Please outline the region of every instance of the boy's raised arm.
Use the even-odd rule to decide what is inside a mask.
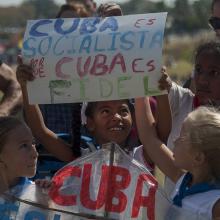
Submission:
[[[171,178],[174,182],[176,182],[182,174],[182,171],[174,166],[172,153],[162,142],[158,137],[156,132],[154,119],[150,108],[149,102],[149,98],[136,98],[135,103],[135,114],[138,131],[139,136],[140,140],[142,143],[144,148],[153,162],[164,172],[164,174]]]
[[[59,159],[63,161],[67,161],[68,162],[73,160],[73,153],[69,145],[59,138],[58,138],[56,134],[47,128],[44,123],[43,117],[39,108],[38,105],[30,105],[28,99],[27,85],[26,84],[28,80],[30,80],[28,81],[34,80],[34,76],[32,74],[32,68],[29,66],[21,63],[21,61],[20,60],[16,73],[19,84],[20,82],[23,98],[23,105],[24,109],[25,119],[33,134],[44,147],[52,154]]]

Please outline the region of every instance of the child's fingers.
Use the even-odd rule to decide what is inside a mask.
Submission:
[[[35,77],[34,77],[32,68],[29,66],[22,64],[21,66],[20,64],[17,68],[16,73],[17,78],[19,82],[22,81],[30,81],[34,80]]]
[[[121,9],[120,8],[115,6],[112,6],[107,9],[106,10],[104,14],[106,17],[109,16],[121,16],[122,14]]]
[[[52,182],[49,180],[42,179],[44,180],[40,179],[36,179],[38,180],[35,180],[35,184],[42,188],[46,189],[51,187],[52,186]]]
[[[166,66],[162,66],[161,71],[162,73],[166,73],[166,69],[167,70]]]
[[[164,65],[161,69],[161,73],[162,73],[161,77],[158,82],[159,84],[158,86],[160,90],[165,90],[169,91],[172,85],[172,82],[169,76],[166,71],[166,67]]]
[[[113,16],[120,16],[122,15],[122,11],[119,5],[115,3],[104,3],[106,4],[102,4],[99,8],[98,11],[100,16],[104,17]]]
[[[17,61],[18,65],[24,64],[23,63],[22,56],[20,55],[17,56]]]

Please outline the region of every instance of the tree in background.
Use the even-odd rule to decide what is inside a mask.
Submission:
[[[22,4],[21,6],[26,7],[33,7],[34,11],[34,14],[32,14],[32,18],[34,19],[45,18],[54,18],[57,13],[59,9],[59,6],[52,0],[25,0]]]
[[[168,11],[168,27],[166,31],[168,33],[182,34],[183,33],[195,33],[201,30],[208,28],[208,19],[210,12],[210,8],[211,0],[198,0],[192,2],[188,0],[175,0],[172,6],[168,5],[163,1],[154,2],[149,0],[131,0],[122,4],[121,4],[124,14],[135,14],[144,13],[161,12]],[[20,6],[16,7],[12,7],[4,8],[0,8],[0,27],[24,27],[28,19],[53,18],[56,14],[59,8],[59,6],[52,0],[25,0]]]
[[[180,34],[185,33],[193,33],[197,32],[202,29],[207,29],[208,27],[208,21],[210,4],[211,4],[209,0],[202,0],[191,3],[187,0],[176,0],[174,3],[174,7],[172,8],[170,12],[170,16],[172,17],[173,23],[172,21],[171,32],[174,33]]]

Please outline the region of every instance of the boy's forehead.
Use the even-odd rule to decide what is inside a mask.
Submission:
[[[220,53],[217,53],[213,51],[209,51],[205,52],[206,51],[202,52],[197,56],[196,63],[199,64],[197,63],[206,64],[211,64],[215,66],[220,66],[220,61],[219,63],[220,57]]]
[[[114,101],[110,100],[112,101],[103,101],[97,102],[97,108],[107,107],[111,107],[124,106],[128,106],[128,104],[126,100],[112,100]]]

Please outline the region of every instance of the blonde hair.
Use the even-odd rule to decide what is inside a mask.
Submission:
[[[199,107],[199,108],[189,114],[186,120],[186,122],[190,122],[189,132],[189,136],[191,143],[192,147],[201,151],[205,154],[205,156],[210,168],[212,177],[213,177],[218,184],[220,184],[220,165],[219,161],[220,155],[220,112],[217,111],[217,109],[205,107]]]
[[[4,116],[6,117],[0,117],[0,154],[2,151],[3,147],[5,144],[9,136],[9,132],[12,130],[13,130],[18,126],[23,125],[23,122],[22,122],[16,118],[14,117],[8,116]]]

